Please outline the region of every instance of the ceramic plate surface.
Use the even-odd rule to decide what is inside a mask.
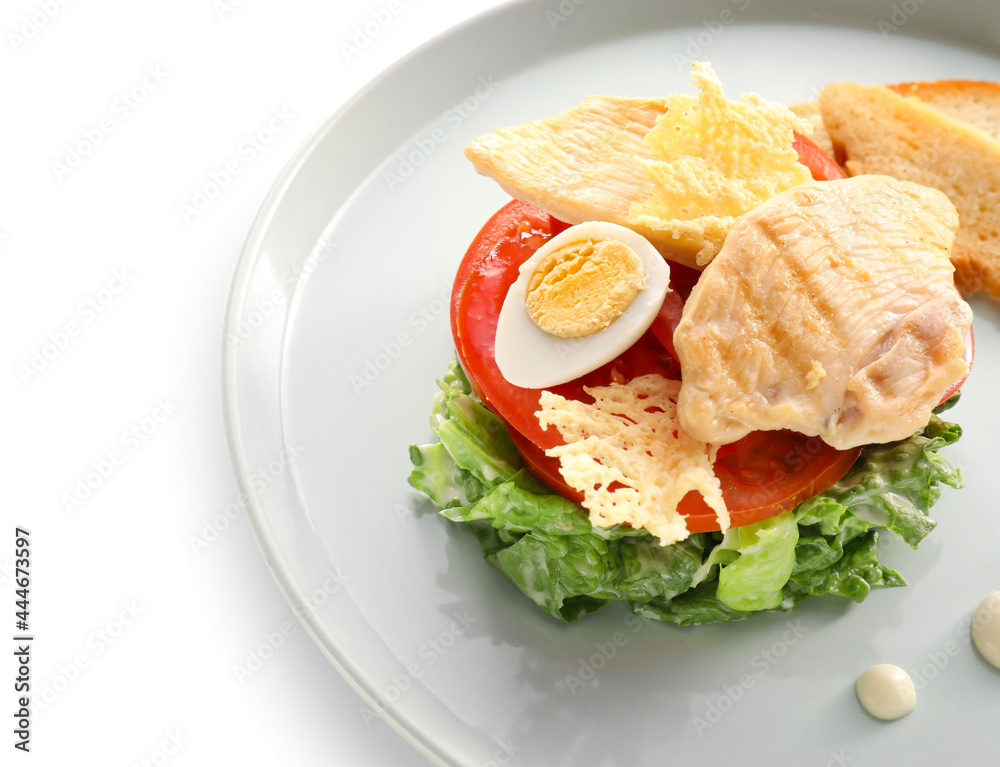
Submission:
[[[467,141],[498,126],[549,116],[595,93],[650,97],[690,89],[691,58],[711,60],[731,98],[749,90],[786,104],[809,100],[830,80],[888,82],[955,77],[1000,81],[1000,6],[992,2],[796,2],[776,0],[516,3],[459,27],[408,57],[331,118],[293,158],[262,207],[236,269],[226,319],[223,370],[226,427],[237,478],[252,501],[248,514],[264,556],[285,594],[325,653],[367,701],[433,762],[448,765],[629,765],[753,763],[776,765],[951,764],[980,752],[997,725],[1000,676],[977,655],[968,638],[968,619],[981,598],[1000,588],[1000,521],[996,501],[1000,314],[991,302],[974,300],[977,364],[954,416],[967,433],[947,454],[967,472],[967,488],[944,494],[934,512],[939,526],[916,553],[900,543],[886,547],[885,560],[908,578],[909,587],[875,592],[861,606],[835,598],[813,599],[793,612],[692,629],[639,621],[614,605],[570,626],[545,616],[484,560],[470,531],[439,518],[407,485],[409,443],[429,442],[428,407],[453,350],[446,311],[452,276],[470,240],[506,197],[494,183],[477,175],[462,154]],[[892,662],[909,670],[920,688],[916,712],[887,725],[864,715],[854,697],[855,680],[870,664]]]

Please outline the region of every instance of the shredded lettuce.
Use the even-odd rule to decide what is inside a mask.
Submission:
[[[829,490],[776,517],[720,533],[694,533],[684,541],[665,547],[646,531],[623,525],[606,528],[593,527],[582,508],[552,491],[526,469],[503,422],[477,400],[459,365],[453,359],[432,405],[431,426],[438,442],[409,448],[413,467],[408,483],[434,501],[448,520],[467,525],[478,538],[485,557],[545,612],[564,621],[574,621],[614,600],[624,601],[635,615],[684,625],[741,619],[759,611],[794,609],[805,597],[832,594],[862,602],[873,588],[906,585],[902,576],[879,562],[877,544],[882,533],[894,533],[913,548],[936,526],[927,513],[939,497],[941,483],[958,489],[964,484],[961,472],[938,452],[961,437],[961,428],[933,414],[928,425],[904,441],[865,448],[848,474]],[[937,409],[942,412],[954,404],[954,398]]]

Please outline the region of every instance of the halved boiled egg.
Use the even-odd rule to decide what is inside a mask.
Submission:
[[[614,359],[635,343],[653,322],[668,290],[669,266],[649,240],[626,227],[606,222],[592,221],[573,226],[554,236],[521,265],[518,277],[506,295],[498,320],[495,344],[495,359],[502,374],[510,384],[526,388],[546,388],[570,381]]]

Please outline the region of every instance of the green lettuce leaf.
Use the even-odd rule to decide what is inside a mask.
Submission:
[[[551,491],[525,467],[502,421],[477,400],[455,359],[438,385],[431,412],[431,428],[439,441],[410,448],[411,472],[408,483],[434,501],[448,520],[468,526],[480,542],[485,558],[546,613],[571,622],[613,601],[622,601],[638,616],[686,625],[743,619],[759,611],[794,609],[806,597],[833,594],[860,602],[875,588],[906,585],[901,575],[879,563],[877,545],[880,534],[895,534],[914,548],[936,525],[927,514],[940,495],[940,485],[962,487],[962,473],[938,452],[960,438],[962,429],[934,414],[927,426],[904,441],[865,448],[849,473],[829,490],[774,518],[721,533],[698,533],[667,547],[645,531],[621,525],[608,528],[592,527],[583,508]],[[938,409],[941,413],[957,401],[957,395]]]
[[[717,598],[733,610],[746,612],[779,608],[782,600],[782,589],[789,579],[796,561],[796,545],[799,536],[798,527],[792,513],[786,513],[757,523],[733,529],[727,532],[727,537],[736,537],[739,556],[733,562],[719,568]]]

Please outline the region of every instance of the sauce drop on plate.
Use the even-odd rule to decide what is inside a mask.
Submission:
[[[916,694],[913,682],[905,670],[892,664],[878,664],[868,669],[859,677],[856,687],[856,693],[859,701],[868,713],[879,719],[886,720],[899,719],[914,710],[916,703]]]
[[[994,666],[1000,669],[1000,590],[982,600],[977,609],[974,617],[971,631],[974,644],[983,658]]]

